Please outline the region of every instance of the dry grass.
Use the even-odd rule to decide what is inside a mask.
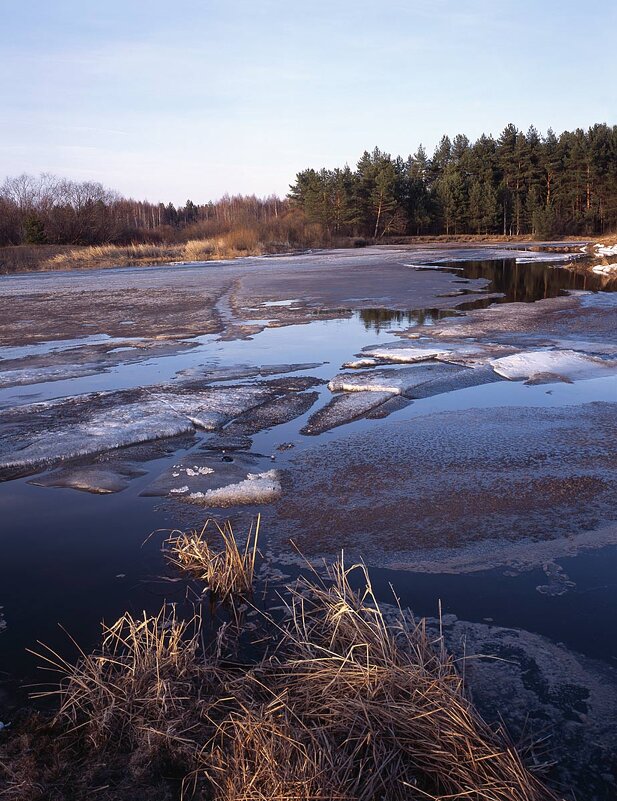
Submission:
[[[43,652],[36,654],[49,669],[62,675],[60,686],[53,691],[36,693],[35,697],[59,695],[60,703],[57,720],[68,726],[69,731],[79,730],[81,737],[86,737],[96,750],[110,745],[151,753],[163,747],[177,755],[186,745],[188,736],[195,726],[195,705],[199,704],[213,677],[202,669],[203,662],[198,658],[200,623],[198,616],[187,622],[178,618],[174,607],[164,605],[156,616],[138,618],[126,613],[111,626],[103,625],[101,649],[89,655],[82,652],[75,666],[69,663],[52,650],[43,646]]]
[[[259,515],[255,524],[251,526],[243,547],[240,546],[228,521],[222,525],[214,523],[215,536],[220,540],[221,544],[218,548],[212,545],[210,521],[206,523],[201,531],[181,532],[173,532],[170,538],[165,542],[164,551],[168,560],[177,567],[205,584],[218,601],[224,602],[234,598],[248,597],[252,594],[258,543],[260,520]]]
[[[230,665],[222,659],[222,631],[209,653],[203,644],[204,631],[199,618],[183,623],[168,606],[155,616],[136,620],[126,613],[116,624],[104,628],[101,649],[72,666],[52,652],[43,655],[52,669],[61,671],[60,708],[56,720],[61,742],[87,744],[85,760],[124,754],[127,776],[133,776],[135,797],[142,791],[143,764],[162,775],[169,765],[185,777],[184,793],[213,801],[454,801],[555,801],[555,797],[525,765],[502,731],[494,731],[481,719],[467,699],[457,666],[445,651],[441,638],[396,607],[379,608],[365,568],[359,565],[361,590],[354,590],[342,560],[328,568],[323,581],[315,574],[283,589],[284,616],[263,618],[262,655],[247,666]],[[204,546],[204,532],[171,539],[175,565],[193,576],[203,569],[209,582],[242,564],[245,582],[254,569],[257,531],[240,548],[229,526],[218,531],[228,556]],[[55,799],[90,798],[69,788]],[[8,776],[19,776],[19,763],[14,761],[7,768]]]
[[[285,693],[286,704],[310,731],[320,731],[341,758],[343,773],[347,774],[347,760],[352,759],[358,784],[349,788],[349,797],[361,801],[386,797],[391,801],[413,798],[450,799],[474,798],[489,801],[535,801],[554,797],[525,767],[515,748],[507,742],[503,732],[494,732],[481,719],[467,699],[460,676],[452,659],[446,654],[441,641],[432,641],[423,623],[415,624],[399,610],[387,618],[377,603],[364,567],[364,588],[358,593],[351,589],[348,572],[340,561],[328,569],[328,580],[322,585],[311,580],[289,589],[288,609],[291,621],[282,632],[283,658],[272,661],[268,684]]]
[[[356,766],[350,758],[344,765],[340,755],[320,730],[312,731],[293,715],[286,703],[276,700],[259,708],[242,706],[220,724],[216,736],[202,755],[208,777],[214,789],[214,797],[223,801],[317,801],[321,799],[328,801],[351,799],[350,789],[357,783]]]
[[[186,242],[154,243],[135,243],[127,245],[105,244],[90,246],[72,246],[24,245],[0,248],[0,274],[38,270],[58,270],[91,269],[124,266],[143,266],[161,264],[218,260],[285,252],[295,249],[322,246],[330,242],[320,226],[306,222],[303,216],[290,213],[283,217],[259,224],[245,226],[213,234],[197,224],[183,235],[191,237]]]

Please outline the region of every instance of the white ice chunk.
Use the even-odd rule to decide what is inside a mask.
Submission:
[[[379,363],[377,359],[373,358],[360,358],[360,359],[349,361],[342,365],[343,369],[357,369],[367,367],[375,366]]]
[[[236,505],[247,505],[268,503],[280,497],[282,490],[277,469],[259,473],[248,473],[246,478],[242,481],[218,488],[208,490],[204,493],[200,492],[191,493],[187,498],[191,502],[210,507],[226,507]]]
[[[477,366],[484,365],[497,356],[502,355],[507,355],[514,352],[515,348],[491,343],[482,344],[478,343],[436,343],[426,342],[412,347],[395,343],[377,348],[368,348],[362,352],[383,363],[413,363],[433,360],[468,366]]]
[[[444,347],[419,346],[417,347],[371,348],[365,351],[366,355],[375,359],[396,363],[412,363],[434,359],[444,354]]]
[[[192,477],[200,475],[206,475],[214,473],[214,469],[204,466],[194,466],[194,468],[186,468],[186,475]]]
[[[523,352],[494,360],[490,363],[496,373],[510,380],[530,380],[535,376],[551,374],[569,380],[594,378],[609,374],[617,374],[617,360],[605,360],[581,354],[571,350],[540,350]]]
[[[429,381],[450,375],[468,368],[436,362],[428,362],[396,369],[371,370],[360,373],[348,374],[342,373],[336,376],[329,382],[328,387],[331,391],[360,392],[366,391],[396,394],[406,394],[412,396],[413,389]]]

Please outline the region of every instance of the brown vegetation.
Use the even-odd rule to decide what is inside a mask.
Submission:
[[[441,638],[397,608],[379,608],[365,569],[359,566],[363,587],[356,592],[341,561],[329,568],[323,582],[316,574],[284,589],[284,614],[276,619],[263,614],[260,657],[244,667],[228,662],[220,629],[211,648],[203,648],[205,633],[200,616],[183,622],[170,606],[153,617],[134,618],[127,613],[113,626],[104,626],[101,649],[91,655],[83,654],[74,666],[52,653],[43,654],[46,664],[62,674],[59,711],[50,725],[34,719],[19,727],[0,750],[0,770],[4,775],[3,798],[18,800],[172,798],[180,789],[168,777],[183,778],[183,796],[215,801],[346,801],[475,799],[485,801],[548,801],[557,799],[525,765],[502,731],[490,730],[468,701],[454,661],[446,654]],[[235,556],[244,551],[232,542],[229,528],[225,541],[234,552],[229,562],[244,570]],[[187,563],[194,577],[192,557]]]
[[[259,515],[256,524],[251,526],[243,548],[239,546],[228,520],[222,526],[215,522],[216,531],[222,543],[222,548],[213,547],[208,530],[209,520],[201,531],[173,532],[165,544],[165,552],[169,561],[179,569],[203,582],[216,598],[217,601],[224,602],[234,598],[249,597],[252,592],[255,570],[260,520]]]
[[[298,249],[329,244],[318,225],[305,223],[301,215],[291,214],[274,224],[241,228],[206,238],[192,238],[185,242],[157,243],[108,244],[87,246],[37,245],[23,245],[0,248],[0,274],[33,271],[88,269],[128,266],[142,266],[180,262],[198,262],[288,252]]]

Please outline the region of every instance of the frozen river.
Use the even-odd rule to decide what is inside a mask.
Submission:
[[[607,736],[607,708],[597,709],[596,687],[610,687],[603,704],[614,703],[617,646],[612,636],[617,618],[617,306],[610,282],[557,266],[570,256],[522,249],[484,248],[370,248],[196,265],[0,277],[3,314],[0,323],[0,627],[0,720],[19,702],[18,684],[36,679],[35,660],[24,650],[39,639],[70,655],[59,622],[87,649],[96,641],[100,619],[112,620],[124,611],[156,610],[164,599],[183,601],[185,587],[171,582],[160,552],[164,529],[201,526],[206,517],[231,518],[239,531],[261,511],[264,554],[271,565],[293,575],[301,565],[289,539],[310,559],[331,558],[343,549],[350,560],[365,559],[384,598],[392,582],[402,603],[422,615],[435,615],[440,602],[454,647],[462,635],[483,650],[516,635],[520,652],[542,674],[532,689],[542,716],[588,715],[584,737]],[[561,685],[576,686],[571,707],[539,701],[538,681]],[[545,674],[540,652],[555,668],[550,682]]]

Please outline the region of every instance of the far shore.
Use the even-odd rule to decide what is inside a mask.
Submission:
[[[110,244],[88,246],[72,245],[21,245],[0,247],[0,275],[45,271],[78,270],[185,263],[197,263],[246,257],[306,252],[307,248],[291,242],[261,242],[251,237],[238,237],[233,233],[212,239],[195,240],[179,243],[135,243],[126,245]],[[535,241],[528,236],[502,235],[466,235],[398,236],[374,240],[350,237],[326,240],[314,244],[314,248],[361,248],[367,246],[424,246],[455,247],[468,245],[523,244],[533,249],[561,252],[567,252],[585,245],[593,257],[595,244],[611,245],[617,242],[617,237],[593,237],[571,236],[563,240]]]

